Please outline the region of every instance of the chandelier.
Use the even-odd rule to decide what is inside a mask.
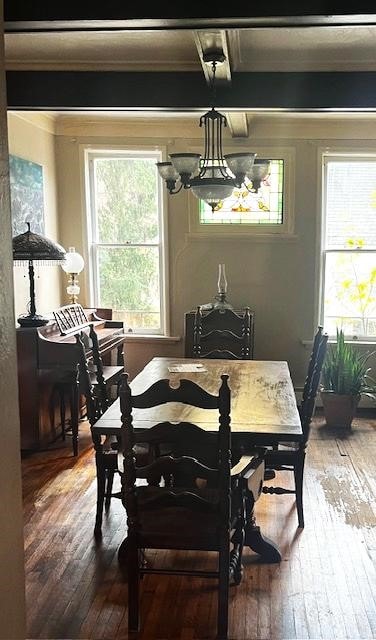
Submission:
[[[210,80],[210,87],[212,95],[212,108],[200,118],[199,126],[204,128],[204,155],[193,153],[175,153],[169,154],[170,161],[156,163],[160,175],[165,181],[169,194],[177,194],[183,189],[191,189],[195,196],[209,204],[213,211],[219,202],[230,196],[234,188],[243,188],[257,193],[262,180],[269,174],[269,160],[255,160],[257,153],[245,152],[223,154],[222,144],[223,130],[227,125],[226,117],[215,109],[215,78],[217,65],[224,62],[225,56],[223,52],[215,50],[204,54],[204,61],[211,65],[212,73]]]

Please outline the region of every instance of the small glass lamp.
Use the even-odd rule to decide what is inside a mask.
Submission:
[[[214,298],[218,301],[214,304],[214,308],[219,309],[233,309],[232,305],[228,302],[226,298],[227,292],[227,282],[225,268],[225,264],[218,264],[218,294]]]
[[[62,268],[68,275],[68,285],[66,290],[72,304],[76,303],[80,292],[80,288],[77,277],[79,273],[83,270],[84,266],[84,259],[80,254],[76,252],[75,247],[69,247],[68,251],[66,254],[64,262],[62,264]]]

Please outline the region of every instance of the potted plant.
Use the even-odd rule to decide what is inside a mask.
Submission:
[[[328,426],[333,427],[339,426],[350,429],[362,393],[376,400],[376,382],[370,375],[371,369],[368,365],[368,360],[373,353],[360,354],[355,345],[345,342],[343,330],[337,330],[337,336],[336,343],[328,350],[322,371],[322,380],[321,395],[326,422]]]

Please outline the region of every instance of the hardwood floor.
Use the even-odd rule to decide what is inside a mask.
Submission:
[[[327,430],[321,417],[316,417],[309,445],[305,478],[305,530],[298,530],[294,496],[262,496],[256,510],[258,522],[265,534],[278,542],[284,558],[279,565],[259,565],[249,550],[244,551],[244,579],[240,586],[231,588],[229,638],[236,640],[348,639],[376,639],[376,421],[369,418],[356,419],[350,435]],[[117,550],[125,534],[125,513],[119,500],[113,500],[108,517],[104,518],[102,544],[96,545],[93,536],[96,492],[94,460],[88,426],[80,425],[80,456],[76,459],[72,458],[70,442],[58,443],[50,450],[30,455],[22,460],[24,489],[26,586],[28,611],[28,639],[127,639],[127,584],[118,567]],[[141,609],[142,632],[138,636],[140,640],[202,640],[216,637],[216,589],[213,581],[151,575],[143,579]],[[203,559],[201,554],[176,553],[160,551],[147,553],[150,561],[167,564],[178,558],[183,565]],[[287,483],[291,482],[288,472],[283,472]],[[215,558],[205,557],[206,566]]]

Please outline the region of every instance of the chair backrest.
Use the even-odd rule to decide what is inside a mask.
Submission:
[[[195,357],[204,358],[247,359],[252,359],[251,346],[254,343],[251,340],[251,315],[249,307],[245,308],[243,313],[239,314],[230,309],[214,309],[207,313],[203,313],[199,305],[195,313],[194,326],[193,353]]]
[[[315,406],[315,402],[319,385],[322,368],[326,353],[328,337],[328,335],[323,333],[323,329],[320,325],[315,336],[312,350],[308,366],[307,375],[303,391],[302,401],[300,407],[300,414],[305,444],[308,441],[310,426]]]
[[[80,391],[82,392],[86,400],[86,405],[87,415],[91,426],[95,423],[104,412],[107,407],[103,400],[103,398],[106,393],[105,386],[102,389],[101,384],[98,380],[97,391],[95,392],[91,381],[86,354],[85,346],[80,332],[75,335],[76,342],[75,346],[76,350],[76,359],[78,366],[78,371],[77,373]]]
[[[88,326],[88,319],[84,310],[80,304],[76,303],[70,305],[66,305],[54,311],[53,314],[56,322],[62,335],[66,335],[70,333],[75,333],[81,328]]]
[[[119,392],[121,411],[121,440],[123,448],[124,467],[123,482],[123,500],[127,511],[129,535],[138,534],[140,518],[143,510],[158,510],[168,507],[189,509],[195,511],[215,511],[218,515],[218,531],[229,526],[230,506],[231,433],[230,428],[230,392],[227,375],[221,375],[222,381],[218,395],[212,395],[190,380],[182,379],[178,388],[172,388],[167,379],[159,380],[140,395],[133,395],[128,382],[128,374],[123,374]],[[173,402],[186,404],[205,409],[217,409],[219,413],[219,429],[217,433],[209,433],[192,423],[182,422],[175,423],[167,422],[158,423],[147,429],[133,429],[133,409],[146,409]],[[158,453],[151,457],[150,463],[143,467],[137,467],[133,448],[140,443],[148,444],[151,449]],[[210,489],[210,500],[198,488],[197,479],[204,480]],[[140,479],[147,481],[147,486],[139,486],[135,483]],[[168,456],[159,454],[168,446]]]
[[[89,335],[91,341],[92,347],[92,357],[95,368],[96,374],[96,379],[98,390],[98,399],[101,404],[101,414],[108,408],[110,404],[109,399],[106,388],[106,384],[104,376],[103,362],[100,353],[98,338],[94,328],[93,324],[90,324]]]

